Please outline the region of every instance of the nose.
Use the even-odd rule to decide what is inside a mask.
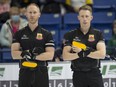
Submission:
[[[32,18],[34,15],[34,13],[31,13]]]
[[[83,17],[84,21],[86,21],[86,17]]]

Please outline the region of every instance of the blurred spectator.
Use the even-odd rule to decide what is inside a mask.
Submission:
[[[25,1],[23,0],[11,0],[11,6],[14,6],[12,5],[18,2],[20,4],[21,1]]]
[[[107,48],[107,55],[108,53],[111,57],[112,56],[116,57],[116,20],[114,21],[112,27],[113,25],[112,30],[112,38],[108,41]]]
[[[10,13],[9,12],[5,12],[1,14],[0,15],[0,22],[1,24],[5,23],[9,18],[10,20]]]
[[[82,6],[86,4],[87,5],[91,6],[91,8],[93,4],[93,0],[70,0],[70,1],[71,6],[76,10],[74,11],[78,12],[78,9]],[[68,1],[69,3],[69,0],[65,0]]]
[[[5,12],[9,12],[10,8],[10,2],[12,1],[8,0],[0,0],[0,14],[1,14]]]
[[[13,5],[15,3],[19,3],[23,9],[23,7],[27,7],[27,5],[29,5],[31,3],[35,3],[39,5],[39,2],[41,1],[37,0],[12,0],[11,4]]]
[[[89,5],[92,9],[93,7],[93,0],[87,0],[85,1],[86,5]]]
[[[0,23],[5,23],[8,18],[9,20],[10,16],[9,17],[10,4],[11,0],[0,0]]]
[[[26,9],[27,5],[29,5],[31,3],[37,3],[35,4],[40,5],[39,1],[40,2],[39,0],[12,0],[11,2],[11,6],[15,6],[16,4],[20,4],[20,15],[21,17],[26,19],[26,15],[25,12],[26,14]]]
[[[112,32],[112,37],[108,42],[108,47],[116,47],[116,19],[113,23]]]
[[[71,0],[71,4],[75,10],[77,13],[79,8],[80,7],[85,4],[85,0]]]
[[[16,1],[12,0],[15,1],[11,3],[11,7],[14,6],[18,6],[20,10],[20,17],[26,19],[26,7],[22,6],[21,7],[21,3],[20,4],[18,3],[17,0]],[[18,0],[20,2],[22,1]]]
[[[26,7],[21,7],[20,10],[20,15],[25,15],[26,11]]]
[[[21,18],[20,17],[20,11],[18,6],[12,6],[10,10],[10,19],[6,21],[3,25],[1,29],[1,45],[4,47],[10,47],[12,42],[12,38],[14,34],[15,33],[20,29],[21,29],[27,25],[27,21]]]
[[[66,13],[71,13],[69,12],[74,13],[75,12],[73,7],[62,2],[57,2],[53,0],[49,0],[46,2],[47,3],[43,5],[42,9],[42,13],[52,13],[64,15]]]

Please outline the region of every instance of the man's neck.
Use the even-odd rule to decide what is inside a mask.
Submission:
[[[38,23],[33,24],[29,23],[29,26],[32,31],[36,30],[35,29],[38,25]]]
[[[90,28],[90,26],[86,27],[82,27],[81,30],[83,33],[84,34],[88,33],[88,32]]]

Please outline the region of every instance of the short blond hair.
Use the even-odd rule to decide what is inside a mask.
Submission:
[[[87,10],[91,12],[92,14],[92,8],[88,5],[84,5],[79,8],[79,12],[82,10]]]

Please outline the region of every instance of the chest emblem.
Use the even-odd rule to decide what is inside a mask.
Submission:
[[[93,34],[90,34],[88,40],[90,42],[96,41],[95,40],[95,38]]]
[[[43,39],[43,35],[41,33],[37,33],[36,39],[41,40]]]

